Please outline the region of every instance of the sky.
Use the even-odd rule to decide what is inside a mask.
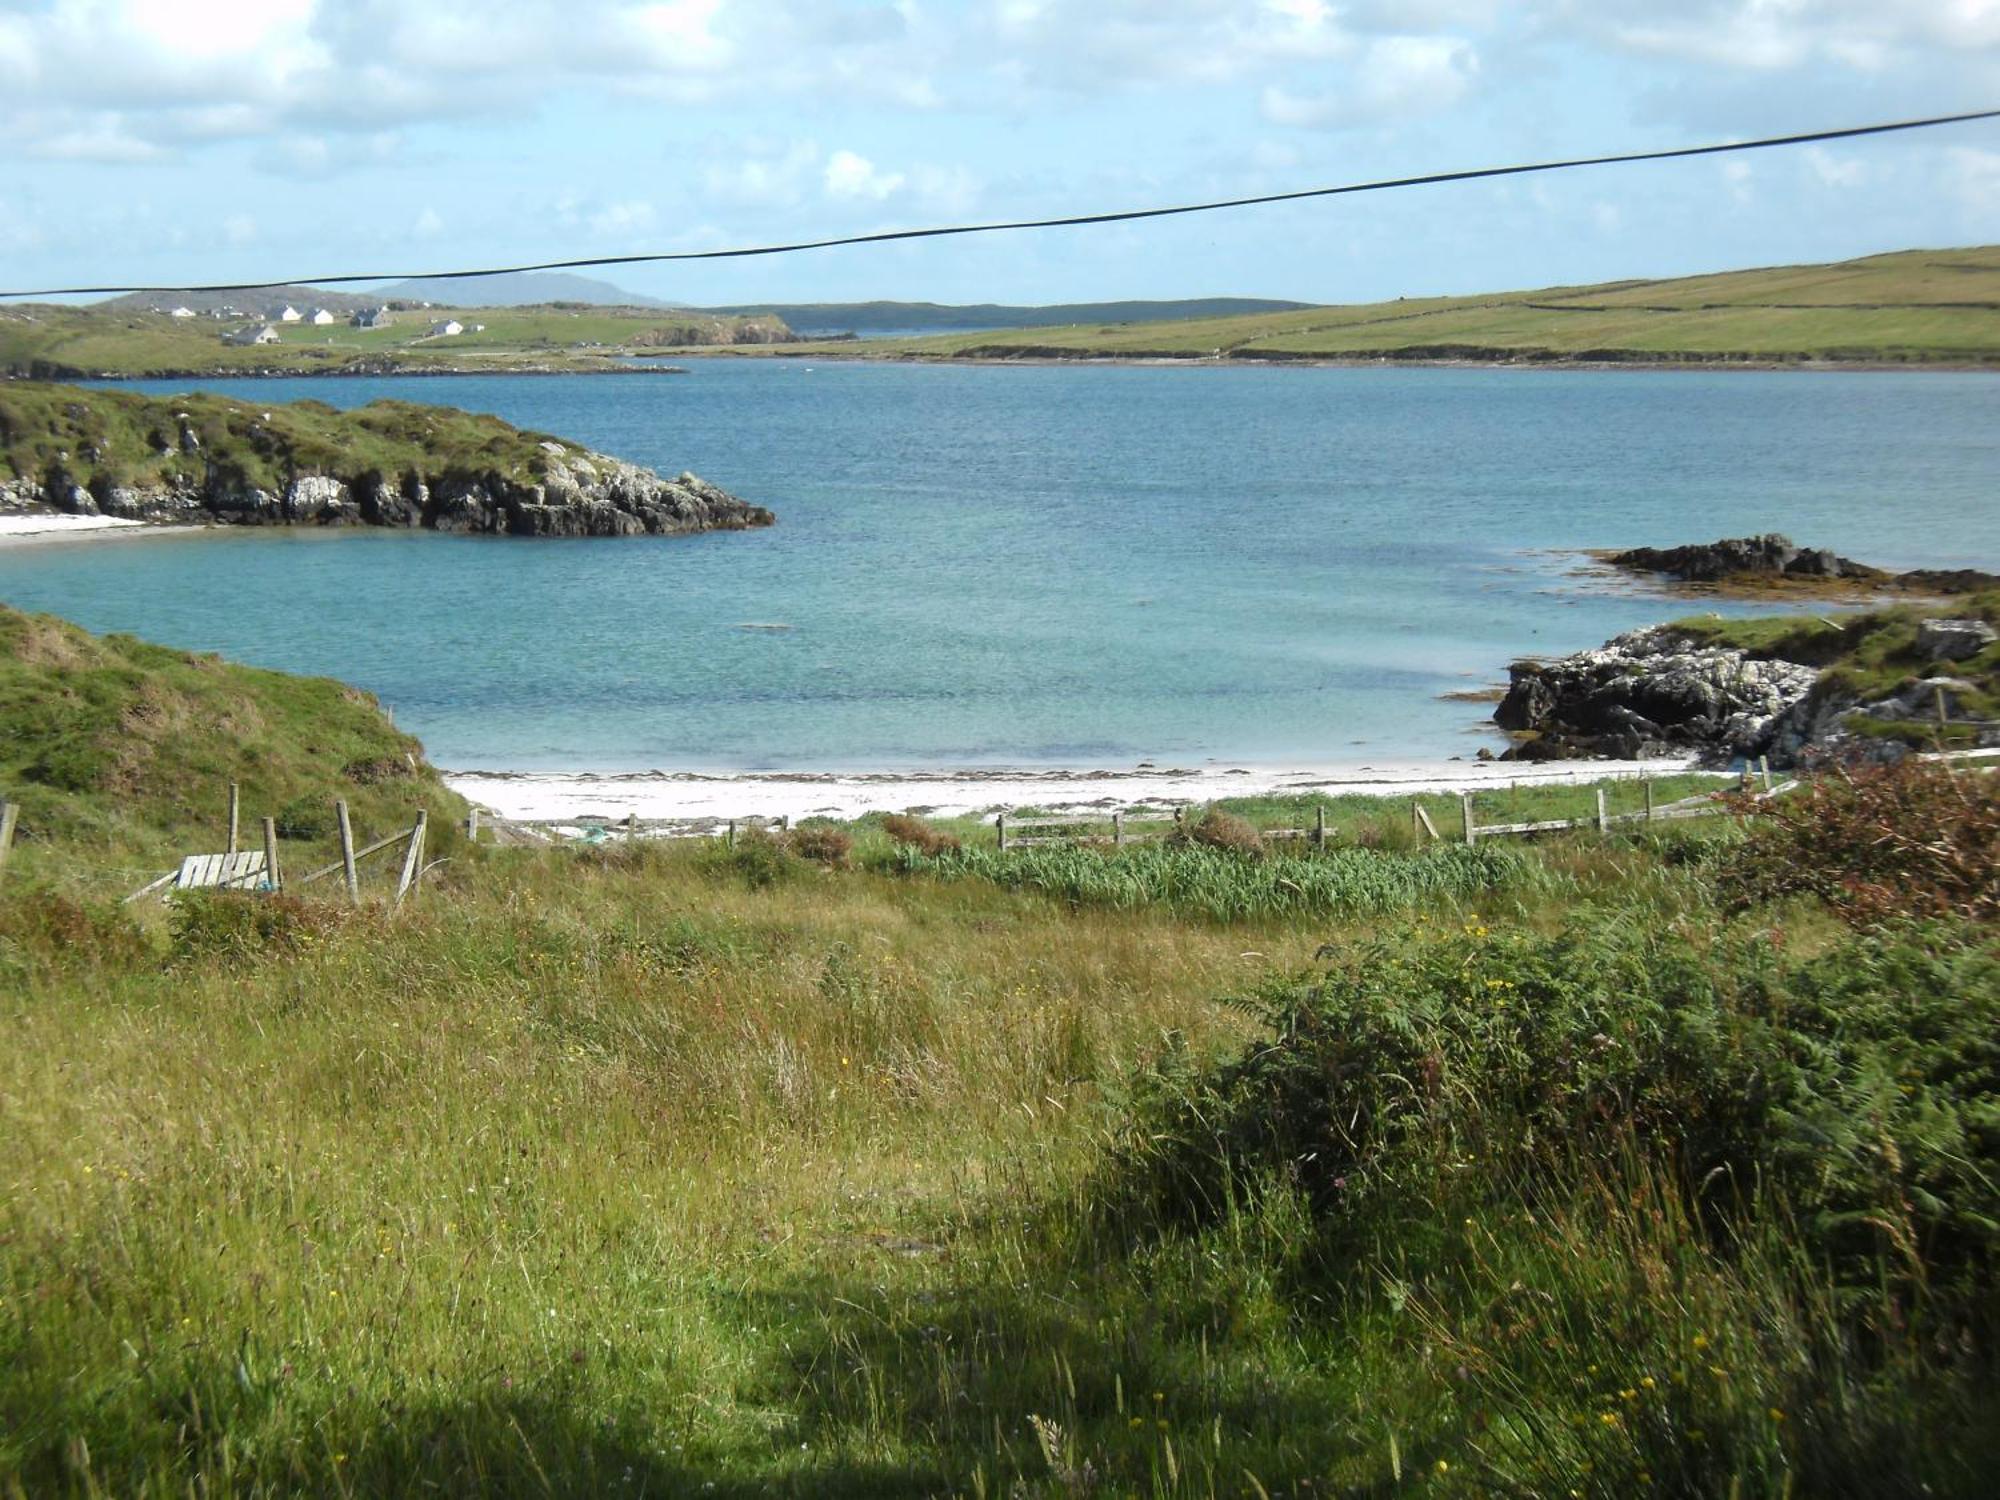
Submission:
[[[259,280],[709,248],[967,220],[1063,215],[1564,156],[1677,146],[2000,106],[2000,0],[1015,0],[0,0],[0,286]],[[607,273],[627,289],[695,305],[874,298],[1020,302],[1233,294],[1334,302],[1597,281],[2000,241],[2000,121],[1854,143],[1377,194],[1106,228],[1054,230]]]

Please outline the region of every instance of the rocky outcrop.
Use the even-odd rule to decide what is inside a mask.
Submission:
[[[1974,745],[2000,744],[2000,725],[1990,721],[1991,669],[1969,659],[1990,647],[1997,633],[1983,620],[1924,621],[1908,676],[1860,690],[1867,675],[1753,655],[1740,649],[1703,643],[1680,628],[1661,626],[1620,635],[1603,646],[1553,661],[1521,660],[1510,668],[1510,686],[1492,718],[1518,740],[1501,758],[1517,760],[1690,756],[1712,765],[1765,755],[1780,767],[1833,758],[1894,759],[1925,740],[1940,717]],[[1962,662],[1973,681],[1916,664],[1924,662]]]
[[[351,475],[298,474],[279,487],[249,484],[230,466],[210,463],[201,478],[142,488],[104,485],[88,489],[59,469],[37,479],[0,481],[0,511],[44,511],[105,515],[161,523],[215,523],[249,525],[370,525],[468,533],[537,537],[670,535],[771,525],[775,516],[687,472],[672,480],[639,466],[554,442],[544,442],[541,472],[533,479],[449,467],[437,473],[365,471]],[[177,435],[184,452],[200,441],[188,430]]]
[[[1916,648],[1925,660],[1934,662],[1964,660],[1977,654],[2000,637],[1992,627],[1977,619],[1928,619],[1920,623]]]
[[[1773,577],[1880,580],[1888,576],[1881,570],[1839,556],[1829,550],[1797,547],[1785,536],[1773,533],[1755,537],[1737,538],[1663,549],[1639,548],[1616,553],[1608,561],[1627,570],[1659,573],[1679,582],[1713,583],[1736,579]]]
[[[1628,571],[1661,575],[1674,583],[1700,586],[1821,585],[1829,593],[1872,593],[1886,590],[1934,596],[1971,593],[2000,586],[2000,575],[1972,569],[1915,570],[1898,574],[1846,558],[1826,549],[1798,547],[1782,534],[1769,534],[1668,548],[1638,548],[1600,556],[1612,566]]]
[[[1554,661],[1520,661],[1510,667],[1510,688],[1492,717],[1499,726],[1526,737],[1503,758],[1535,760],[1598,756],[1626,759],[1691,753],[1716,760],[1767,752],[1780,717],[1806,698],[1819,676],[1815,669],[1787,662],[1755,660],[1738,650],[1697,645],[1667,626],[1620,635],[1602,647]]]

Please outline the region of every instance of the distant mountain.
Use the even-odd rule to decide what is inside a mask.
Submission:
[[[798,333],[899,333],[973,331],[1054,326],[1176,320],[1299,311],[1315,304],[1281,300],[1222,297],[1155,301],[1138,300],[1044,305],[944,305],[926,302],[792,303],[759,303],[705,308],[700,310],[735,315],[771,312]]]
[[[563,302],[670,309],[679,305],[630,292],[608,282],[566,273],[542,272],[518,272],[486,277],[449,277],[400,281],[377,289],[371,295],[380,300],[422,301],[450,307],[508,307]]]

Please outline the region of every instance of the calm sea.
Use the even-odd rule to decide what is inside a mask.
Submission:
[[[1487,708],[1439,696],[1499,681],[1514,655],[1568,651],[1689,608],[1587,583],[1555,549],[1681,542],[1771,529],[1889,566],[2000,564],[2000,379],[1977,375],[1063,367],[926,367],[715,359],[680,375],[205,382],[206,387],[273,404],[307,397],[345,406],[385,396],[485,410],[673,473],[686,467],[778,512],[774,530],[679,539],[548,541],[253,531],[0,549],[0,600],[284,670],[333,675],[373,689],[448,767],[518,769],[880,767],[1225,760],[1327,764],[1472,753]]]

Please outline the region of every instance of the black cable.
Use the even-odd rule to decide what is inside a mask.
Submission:
[[[185,286],[92,286],[0,291],[0,299],[10,298],[172,292],[252,291],[296,285],[333,285],[390,280],[474,279],[529,272],[609,267],[636,264],[760,257],[844,246],[1018,230],[1084,226],[1140,220],[1307,199],[1587,167],[1684,158],[1808,144],[2000,118],[2000,108],[1979,111],[1725,143],[1462,170],[1181,205],[1052,218],[888,231],[773,245],[711,250],[602,256],[491,268],[415,273],[353,273],[252,282]]]

